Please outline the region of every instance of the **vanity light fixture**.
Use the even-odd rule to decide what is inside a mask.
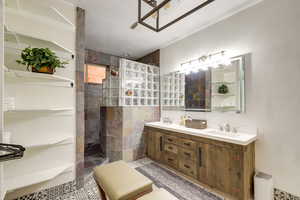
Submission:
[[[227,56],[225,51],[220,51],[222,52],[219,52],[207,55],[204,55],[197,59],[192,60],[181,64],[181,72],[184,73],[188,74],[192,72],[196,72],[200,70],[208,70],[208,68],[217,68],[221,66],[226,66],[231,64],[231,60],[230,57]]]
[[[129,28],[134,29],[140,24],[156,32],[159,32],[165,29],[179,21],[199,10],[207,6],[216,0],[207,0],[203,2],[199,5],[187,12],[178,17],[177,18],[162,26],[160,26],[160,19],[162,11],[167,10],[171,10],[175,5],[180,3],[180,0],[164,0],[160,3],[158,5],[158,0],[138,0],[138,21],[133,24],[133,25]],[[142,15],[142,3],[144,3],[148,6],[152,9],[143,16]],[[156,20],[156,25],[152,26],[145,22],[149,17],[151,17]]]

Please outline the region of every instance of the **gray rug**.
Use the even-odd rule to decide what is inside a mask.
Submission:
[[[154,163],[152,163],[135,169],[147,177],[152,180],[157,187],[166,189],[168,191],[175,196],[180,200],[223,200],[224,198],[216,195],[209,192],[203,188],[185,179],[180,177],[174,173],[169,170],[165,169]]]
[[[135,169],[152,180],[157,187],[165,189],[175,196],[180,200],[222,200],[224,199],[207,191],[201,187],[190,182],[178,176],[174,173],[166,169],[165,169],[154,163],[151,163],[137,168]],[[101,200],[98,188],[92,173],[85,177],[84,186],[82,189],[74,191],[72,188],[64,191],[70,191],[68,192],[63,192],[63,195],[58,195],[58,193],[61,193],[62,188],[52,188],[18,198],[17,200]],[[71,186],[67,186],[68,188]],[[74,187],[75,189],[75,182]]]

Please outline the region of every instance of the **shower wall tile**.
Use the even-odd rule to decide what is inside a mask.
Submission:
[[[97,84],[85,83],[85,155],[93,155],[95,154],[104,155],[104,152],[100,142],[100,135],[101,121],[100,108],[102,93],[102,86],[101,84]]]
[[[78,189],[83,187],[84,165],[84,133],[85,129],[84,118],[85,117],[84,110],[84,71],[85,49],[85,10],[77,7],[76,14],[76,73],[76,78],[75,82],[76,90],[76,185]]]
[[[107,156],[110,161],[121,160],[121,159],[129,161],[135,160],[141,158],[145,156],[145,137],[143,132],[145,123],[148,122],[159,121],[159,107],[108,107],[100,109],[105,111],[105,115],[103,118],[105,124],[105,128],[101,130],[105,134],[106,140],[106,150]]]

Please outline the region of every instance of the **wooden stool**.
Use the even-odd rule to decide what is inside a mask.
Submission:
[[[139,200],[179,200],[164,189],[162,188],[157,190],[156,190],[150,193],[145,195],[140,198],[137,199]]]
[[[94,168],[94,176],[97,183],[99,187],[102,199],[103,200],[107,200],[106,196],[111,200],[135,200],[144,195],[148,193],[152,192],[152,186],[153,182],[149,179],[141,174],[137,171],[129,166],[123,161],[119,161],[100,166]]]

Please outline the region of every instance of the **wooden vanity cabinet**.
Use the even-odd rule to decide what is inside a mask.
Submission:
[[[152,159],[158,162],[166,165],[174,169],[199,182],[207,185],[231,196],[235,199],[243,200],[247,200],[251,198],[253,194],[254,159],[254,142],[246,146],[238,145],[205,138],[198,136],[164,130],[155,128],[145,127],[147,138],[147,155]]]

